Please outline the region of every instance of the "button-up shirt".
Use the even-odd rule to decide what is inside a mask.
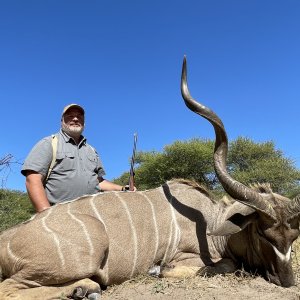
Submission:
[[[78,146],[74,140],[61,130],[57,135],[58,140],[56,157],[56,161],[54,166],[45,185],[46,194],[50,203],[56,203],[73,199],[88,194],[93,194],[99,192],[99,182],[98,178],[106,175],[102,163],[95,149],[88,144],[83,135]],[[26,176],[26,171],[31,170],[36,172],[46,177],[53,157],[52,144],[52,136],[48,136],[37,143],[30,152],[23,165],[21,173]]]

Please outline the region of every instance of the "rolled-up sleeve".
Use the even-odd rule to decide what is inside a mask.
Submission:
[[[98,178],[100,178],[104,176],[106,174],[103,167],[101,163],[100,164],[98,168]]]
[[[34,146],[25,160],[21,170],[21,172],[25,177],[27,171],[30,170],[34,171],[44,176],[46,176],[48,171],[48,169],[52,159],[52,151],[51,142],[50,138],[45,138],[40,141]]]
[[[99,178],[103,177],[106,173],[105,172],[102,162],[98,153],[96,152],[98,151],[95,151],[97,163],[97,167],[96,170],[98,177]]]

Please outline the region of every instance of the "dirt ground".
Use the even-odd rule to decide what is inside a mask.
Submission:
[[[289,288],[280,287],[268,282],[259,276],[254,276],[241,271],[238,276],[234,274],[222,275],[218,275],[210,278],[204,277],[200,277],[185,279],[178,279],[156,278],[148,276],[140,276],[131,280],[127,281],[122,284],[109,287],[102,293],[101,300],[156,300],[160,299],[167,300],[194,300],[198,299],[209,300],[239,300],[243,299],[252,300],[300,300],[300,241],[299,239],[294,243],[293,252],[293,267],[295,274],[297,285]]]
[[[191,300],[202,299],[206,300],[219,299],[242,300],[240,299],[259,300],[300,300],[300,287],[296,286],[289,288],[285,288],[279,287],[266,281],[260,277],[245,276],[240,277],[233,275],[229,275],[223,276],[219,275],[211,278],[206,278],[200,277],[182,280],[153,278],[145,277],[140,277],[117,286],[113,286],[104,291],[101,298],[103,300],[109,299],[128,300],[152,300],[161,299]]]

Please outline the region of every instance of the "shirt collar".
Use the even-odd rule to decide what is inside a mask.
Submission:
[[[73,138],[71,137],[61,129],[60,128],[60,133],[62,136],[65,142],[70,142],[68,143],[76,144]],[[81,137],[80,141],[78,145],[80,147],[81,145],[86,144],[86,139],[82,134]]]

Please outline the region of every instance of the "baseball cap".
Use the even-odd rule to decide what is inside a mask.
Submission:
[[[80,105],[76,104],[70,104],[66,106],[65,106],[63,110],[62,115],[63,116],[67,111],[68,110],[71,108],[78,108],[80,111],[81,109],[81,111],[84,116],[85,112],[84,110]]]

